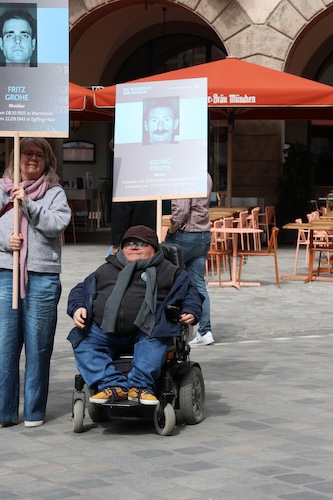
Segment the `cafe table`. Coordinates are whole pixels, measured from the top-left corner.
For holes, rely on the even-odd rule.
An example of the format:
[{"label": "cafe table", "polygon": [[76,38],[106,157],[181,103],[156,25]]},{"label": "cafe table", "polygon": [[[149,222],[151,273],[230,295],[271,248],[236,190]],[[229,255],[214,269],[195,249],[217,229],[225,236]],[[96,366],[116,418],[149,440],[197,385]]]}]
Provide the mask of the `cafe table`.
[{"label": "cafe table", "polygon": [[[326,220],[318,219],[310,222],[302,223],[290,222],[283,226],[283,229],[294,230],[301,230],[299,229],[309,230],[309,254],[308,275],[285,275],[281,276],[281,279],[287,279],[302,280],[306,283],[316,280],[321,281],[333,281],[333,277],[327,276],[320,276],[319,274],[315,274],[313,269],[314,265],[316,247],[318,251],[319,246],[315,244],[314,239],[314,231],[333,231],[333,220]],[[320,250],[325,251],[326,250],[332,252],[333,248],[328,246],[326,247],[320,244]]]},{"label": "cafe table", "polygon": [[209,217],[211,222],[227,217],[234,217],[238,215],[241,211],[248,210],[248,207],[229,207],[215,206],[209,208]]},{"label": "cafe table", "polygon": [[[232,286],[238,289],[242,286],[260,286],[260,282],[245,282],[243,281],[238,284],[237,275],[238,244],[238,236],[241,234],[255,234],[262,233],[264,230],[256,228],[226,227],[227,228],[222,227],[220,228],[211,228],[211,232],[214,232],[232,235],[232,262],[231,279],[228,281],[223,281],[221,286]],[[219,286],[219,282],[212,282],[208,281],[208,285],[215,285]]]}]

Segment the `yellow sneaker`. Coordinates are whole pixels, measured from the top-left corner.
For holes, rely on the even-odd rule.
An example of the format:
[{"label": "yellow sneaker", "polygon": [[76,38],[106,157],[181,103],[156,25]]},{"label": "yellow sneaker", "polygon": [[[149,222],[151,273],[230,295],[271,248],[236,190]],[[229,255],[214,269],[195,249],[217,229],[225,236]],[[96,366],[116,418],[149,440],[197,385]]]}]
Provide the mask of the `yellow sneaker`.
[{"label": "yellow sneaker", "polygon": [[101,404],[105,403],[109,401],[114,401],[127,399],[128,393],[123,388],[117,387],[113,387],[111,388],[107,387],[98,393],[90,397],[89,400],[92,403]]},{"label": "yellow sneaker", "polygon": [[153,392],[149,389],[135,388],[131,388],[128,393],[128,400],[133,401],[137,401],[144,405],[158,405],[159,403],[158,399],[155,396]]}]

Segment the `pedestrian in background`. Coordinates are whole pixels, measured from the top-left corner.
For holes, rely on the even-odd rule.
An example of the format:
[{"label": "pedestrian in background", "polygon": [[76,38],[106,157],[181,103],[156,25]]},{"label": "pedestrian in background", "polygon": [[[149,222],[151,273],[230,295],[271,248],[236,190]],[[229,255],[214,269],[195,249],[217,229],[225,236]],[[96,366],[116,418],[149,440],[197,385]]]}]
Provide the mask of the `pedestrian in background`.
[{"label": "pedestrian in background", "polygon": [[202,306],[203,310],[198,330],[190,345],[210,345],[214,343],[214,339],[212,333],[210,314],[210,300],[206,286],[205,273],[205,269],[208,252],[210,248],[211,238],[210,231],[209,208],[212,189],[212,181],[211,176],[207,173],[207,197],[203,198],[195,198],[173,199],[171,202],[171,208],[172,216],[170,220],[170,227],[167,233],[166,242],[179,244],[182,249],[184,262],[193,284],[196,286],[199,292],[204,298]]}]

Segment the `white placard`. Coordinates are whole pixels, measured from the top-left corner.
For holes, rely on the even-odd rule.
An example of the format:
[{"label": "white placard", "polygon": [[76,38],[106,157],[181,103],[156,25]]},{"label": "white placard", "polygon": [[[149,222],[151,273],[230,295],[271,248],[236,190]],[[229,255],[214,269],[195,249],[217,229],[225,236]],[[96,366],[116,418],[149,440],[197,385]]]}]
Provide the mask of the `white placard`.
[{"label": "white placard", "polygon": [[117,84],[116,93],[114,170],[113,179],[113,201],[130,201],[144,199],[165,199],[187,197],[204,197],[207,192],[207,146],[208,124],[207,93],[207,78],[175,80],[137,84]]}]

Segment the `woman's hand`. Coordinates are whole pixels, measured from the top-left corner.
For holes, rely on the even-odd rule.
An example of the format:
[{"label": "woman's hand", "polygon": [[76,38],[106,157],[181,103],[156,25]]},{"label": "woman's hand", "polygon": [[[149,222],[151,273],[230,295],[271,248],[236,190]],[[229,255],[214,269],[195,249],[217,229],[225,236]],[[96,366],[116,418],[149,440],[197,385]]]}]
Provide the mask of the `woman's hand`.
[{"label": "woman's hand", "polygon": [[23,239],[22,233],[17,236],[15,236],[12,234],[9,239],[9,247],[11,251],[19,251],[21,248],[21,246]]},{"label": "woman's hand", "polygon": [[75,326],[81,329],[84,329],[86,325],[87,315],[87,309],[82,307],[76,310],[73,316],[73,318]]},{"label": "woman's hand", "polygon": [[19,203],[20,204],[21,204],[23,200],[27,205],[29,203],[29,199],[26,194],[23,188],[19,187],[15,187],[17,188],[13,188],[11,192],[11,195],[13,199],[17,199]]},{"label": "woman's hand", "polygon": [[192,324],[195,320],[195,318],[192,314],[188,313],[184,313],[180,315],[180,320],[179,318],[180,323],[183,323],[188,325]]}]

